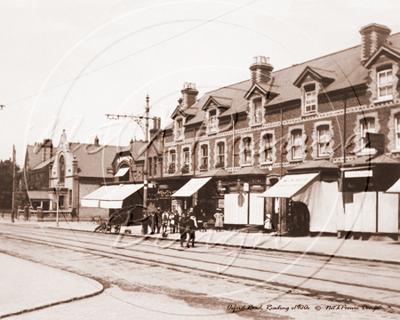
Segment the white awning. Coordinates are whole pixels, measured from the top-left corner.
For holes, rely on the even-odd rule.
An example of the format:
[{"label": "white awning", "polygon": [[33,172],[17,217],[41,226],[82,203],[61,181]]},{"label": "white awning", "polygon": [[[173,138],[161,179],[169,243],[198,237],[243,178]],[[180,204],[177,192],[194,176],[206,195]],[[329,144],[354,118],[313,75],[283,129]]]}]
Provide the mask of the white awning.
[{"label": "white awning", "polygon": [[189,181],[185,185],[172,195],[172,197],[189,197],[191,196],[208,182],[211,178],[212,177],[208,177],[206,178],[194,178]]},{"label": "white awning", "polygon": [[116,208],[114,209],[122,208],[123,202],[125,199],[139,190],[145,185],[141,184],[132,184],[130,185],[119,185],[118,188],[114,189],[112,192],[108,193],[100,198],[100,207],[103,208]]},{"label": "white awning", "polygon": [[124,168],[120,168],[116,174],[115,173],[114,177],[122,177],[128,172],[129,168],[130,167],[126,167]]},{"label": "white awning", "polygon": [[100,203],[100,198],[107,195],[112,193],[115,189],[119,188],[121,186],[115,185],[111,186],[103,186],[89,194],[85,196],[81,199],[81,205],[85,207],[99,207]]},{"label": "white awning", "polygon": [[320,173],[311,173],[309,174],[287,175],[275,185],[259,196],[264,197],[288,198],[291,198],[299,192],[315,179]]},{"label": "white awning", "polygon": [[392,185],[386,192],[389,193],[400,193],[400,179]]}]

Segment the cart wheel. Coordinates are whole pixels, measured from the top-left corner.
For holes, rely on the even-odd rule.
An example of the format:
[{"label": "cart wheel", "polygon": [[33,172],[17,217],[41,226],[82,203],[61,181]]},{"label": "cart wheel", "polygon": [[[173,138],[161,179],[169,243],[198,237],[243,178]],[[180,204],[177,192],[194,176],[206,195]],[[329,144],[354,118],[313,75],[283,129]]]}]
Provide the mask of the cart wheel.
[{"label": "cart wheel", "polygon": [[119,232],[120,234],[121,226],[120,225],[116,225],[115,227],[114,225],[114,233],[118,234]]}]

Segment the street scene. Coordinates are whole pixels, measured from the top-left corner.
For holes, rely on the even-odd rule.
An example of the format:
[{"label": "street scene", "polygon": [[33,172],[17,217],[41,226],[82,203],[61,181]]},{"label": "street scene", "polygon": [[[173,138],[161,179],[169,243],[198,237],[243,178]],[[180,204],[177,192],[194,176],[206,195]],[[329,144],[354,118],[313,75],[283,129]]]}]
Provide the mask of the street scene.
[{"label": "street scene", "polygon": [[395,14],[400,8],[395,1],[386,0],[382,3],[338,0],[324,3],[310,0],[266,1],[135,1],[72,1],[24,0],[0,3],[2,20],[12,27],[0,35],[9,51],[1,53],[0,66],[11,79],[3,80],[4,93],[0,94],[0,205],[0,318],[21,319],[240,319],[398,319],[400,315],[400,25]]}]

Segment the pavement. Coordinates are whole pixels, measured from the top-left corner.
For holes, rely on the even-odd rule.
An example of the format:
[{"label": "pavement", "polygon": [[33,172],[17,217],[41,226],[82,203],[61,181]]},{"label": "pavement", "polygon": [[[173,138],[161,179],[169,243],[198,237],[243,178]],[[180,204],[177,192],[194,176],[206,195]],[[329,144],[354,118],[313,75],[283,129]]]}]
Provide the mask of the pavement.
[{"label": "pavement", "polygon": [[[65,302],[92,296],[102,292],[103,288],[101,284],[93,280],[64,271],[6,255],[0,253],[0,265],[9,267],[0,269],[0,318],[29,311],[35,310]],[[249,233],[244,230],[215,232],[215,230],[208,230],[204,232],[196,231],[196,243],[209,246],[225,246],[229,247],[279,251],[357,259],[369,261],[377,261],[400,264],[400,241],[387,240],[381,241],[367,241],[348,239],[339,239],[333,236],[309,237],[285,237],[264,233]],[[13,223],[17,225],[40,225],[45,228],[74,230],[92,232],[98,225],[88,222],[79,222],[61,221],[58,228],[55,222],[38,222],[34,219],[24,221],[20,219]],[[163,239],[160,234],[147,235],[145,236],[156,241],[179,241],[181,235],[177,233],[168,233],[167,237]],[[121,233],[128,229],[132,232],[125,237],[144,237],[141,233],[141,226],[122,227]],[[10,219],[0,219],[0,224],[11,224]]]},{"label": "pavement", "polygon": [[103,292],[103,286],[97,281],[68,272],[4,254],[0,253],[0,264],[2,267],[0,273],[0,318],[16,315],[71,301],[90,297]]}]

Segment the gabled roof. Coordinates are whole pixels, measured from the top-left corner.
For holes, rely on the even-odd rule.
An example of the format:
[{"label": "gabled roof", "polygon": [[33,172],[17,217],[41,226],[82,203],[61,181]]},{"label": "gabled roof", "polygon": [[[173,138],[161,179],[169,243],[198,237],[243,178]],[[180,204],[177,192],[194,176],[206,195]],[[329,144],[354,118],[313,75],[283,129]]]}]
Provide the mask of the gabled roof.
[{"label": "gabled roof", "polygon": [[397,58],[398,59],[400,59],[400,48],[395,47],[388,44],[384,44],[366,61],[365,66],[367,68],[384,52]]},{"label": "gabled roof", "polygon": [[71,150],[76,158],[78,162],[78,176],[83,177],[112,178],[113,174],[108,172],[107,168],[111,168],[111,165],[116,153],[120,151],[118,146],[97,146],[90,144],[71,143],[70,146]]},{"label": "gabled roof", "polygon": [[35,167],[30,170],[38,170],[43,168],[49,165],[54,162],[55,156],[54,156],[49,159],[41,163]]},{"label": "gabled roof", "polygon": [[208,100],[207,101],[203,106],[202,108],[203,110],[207,110],[210,104],[213,103],[218,107],[228,107],[228,108],[232,106],[232,100],[231,98],[227,98],[215,96],[209,96]]},{"label": "gabled roof", "polygon": [[263,84],[257,83],[253,84],[247,92],[244,97],[244,99],[248,99],[254,91],[258,90],[265,96],[269,99],[272,99],[279,94],[279,93],[271,91],[271,90],[273,87],[273,78],[270,82],[270,84]]},{"label": "gabled roof", "polygon": [[[334,79],[334,81],[327,84],[323,91],[327,93],[361,85],[366,85],[368,76],[368,69],[362,65],[360,60],[361,54],[361,44],[354,47],[321,57],[283,69],[276,71],[272,73],[273,85],[272,90],[270,84],[256,84],[267,92],[272,91],[278,94],[267,102],[267,106],[273,106],[284,102],[295,101],[299,101],[301,97],[300,88],[293,85],[301,76],[307,70],[317,76],[328,79]],[[253,86],[250,80],[241,82],[224,87],[205,93],[194,106],[198,111],[194,117],[187,121],[185,125],[190,125],[203,122],[205,118],[205,112],[203,108],[210,96],[214,96],[232,99],[232,106],[221,116],[229,116],[238,113],[242,113],[246,112],[247,104],[246,95]],[[400,47],[400,33],[392,35],[387,39],[393,44],[391,46],[385,45],[384,47],[393,51],[400,51],[400,49],[393,49]],[[170,129],[169,125],[166,129]]]},{"label": "gabled roof", "polygon": [[298,77],[293,84],[294,85],[300,88],[304,80],[309,76],[314,79],[321,83],[326,83],[326,84],[334,81],[336,77],[334,71],[320,69],[314,67],[306,66],[302,73]]}]

